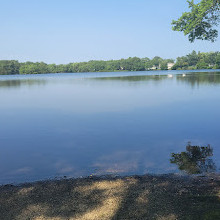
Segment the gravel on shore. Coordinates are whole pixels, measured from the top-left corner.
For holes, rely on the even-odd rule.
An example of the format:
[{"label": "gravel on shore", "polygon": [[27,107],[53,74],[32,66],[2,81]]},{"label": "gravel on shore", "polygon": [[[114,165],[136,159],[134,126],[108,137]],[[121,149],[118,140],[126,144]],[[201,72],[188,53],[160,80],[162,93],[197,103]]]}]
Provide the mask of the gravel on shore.
[{"label": "gravel on shore", "polygon": [[220,175],[216,175],[206,176],[194,176],[188,177],[176,175],[151,175],[120,177],[106,176],[98,177],[94,176],[85,178],[53,180],[28,183],[17,185],[8,185],[0,186],[0,220],[23,220],[27,219],[40,220],[51,219],[58,220],[63,219],[86,220],[92,220],[135,219],[140,220],[149,219],[164,220],[185,219],[212,220],[220,219]]}]

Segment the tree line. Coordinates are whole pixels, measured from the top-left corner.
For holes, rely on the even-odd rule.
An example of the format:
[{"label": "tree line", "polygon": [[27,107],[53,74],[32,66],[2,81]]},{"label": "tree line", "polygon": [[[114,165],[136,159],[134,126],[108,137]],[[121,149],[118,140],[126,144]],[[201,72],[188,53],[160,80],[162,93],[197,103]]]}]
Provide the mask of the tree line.
[{"label": "tree line", "polygon": [[31,74],[54,73],[68,73],[91,72],[102,72],[125,71],[142,71],[149,70],[153,67],[156,69],[167,69],[167,63],[175,61],[171,59],[163,59],[157,56],[152,59],[146,58],[131,57],[127,59],[113,60],[106,61],[98,60],[96,61],[94,60],[86,62],[82,62],[65,64],[55,65],[57,64],[47,64],[43,62],[28,62],[20,63],[14,60],[0,60],[0,74],[8,75],[9,74]]},{"label": "tree line", "polygon": [[[0,60],[0,74],[4,75],[19,74],[32,74],[55,73],[68,73],[91,72],[103,72],[126,71],[136,71],[159,70],[168,70],[168,63],[174,63],[174,59],[163,59],[156,55],[153,59],[145,58],[131,57],[127,59],[113,60],[106,61],[98,60],[96,61],[94,60],[86,62],[82,62],[65,64],[55,65],[57,64],[47,64],[43,62],[26,62],[20,63],[15,60]],[[194,51],[186,56],[178,57],[175,64],[172,68],[173,70],[180,69],[220,69],[220,52],[201,53],[197,53]]]},{"label": "tree line", "polygon": [[211,52],[205,53],[193,51],[193,52],[185,56],[179,57],[176,59],[176,63],[175,64],[172,68],[174,70],[184,70],[203,69],[220,69],[220,52]]}]

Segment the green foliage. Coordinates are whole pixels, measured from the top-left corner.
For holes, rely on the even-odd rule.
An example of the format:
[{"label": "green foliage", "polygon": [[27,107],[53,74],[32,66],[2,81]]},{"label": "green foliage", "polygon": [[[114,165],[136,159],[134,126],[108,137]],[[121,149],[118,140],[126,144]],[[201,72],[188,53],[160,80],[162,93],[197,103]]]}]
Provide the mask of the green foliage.
[{"label": "green foliage", "polygon": [[38,63],[26,62],[27,63],[22,63],[19,71],[20,74],[36,74],[46,73],[50,72],[48,70],[48,66],[47,64],[42,62]]},{"label": "green foliage", "polygon": [[207,63],[202,59],[197,63],[197,69],[208,69],[209,67]]},{"label": "green foliage", "polygon": [[218,53],[216,57],[216,69],[219,69],[220,67],[220,53]]},{"label": "green foliage", "polygon": [[[156,55],[153,59],[146,58],[130,57],[128,59],[112,60],[105,61],[99,60],[92,60],[88,62],[84,62],[64,64],[57,65],[55,64],[47,64],[43,62],[30,62],[20,63],[17,61],[11,60],[4,60],[0,61],[0,75],[2,74],[6,75],[13,74],[32,74],[55,73],[68,73],[91,72],[103,72],[126,71],[145,71],[153,69],[164,70],[168,70],[168,63],[174,63],[174,59],[163,59]],[[175,64],[172,68],[174,70],[209,69],[220,69],[220,52],[200,53],[194,51],[186,56],[178,57]]]},{"label": "green foliage", "polygon": [[220,68],[220,53],[218,52],[201,53],[197,53],[194,51],[186,56],[178,57],[176,62],[172,69],[175,70],[180,69],[184,70],[191,69],[210,69],[214,68],[216,69]]},{"label": "green foliage", "polygon": [[19,65],[18,61],[13,60],[9,61],[11,60],[1,60],[0,63],[0,74],[4,75],[15,74],[19,74],[19,70],[20,64]]},{"label": "green foliage", "polygon": [[162,62],[160,67],[162,71],[163,70],[167,70],[168,69],[167,62]]},{"label": "green foliage", "polygon": [[[162,63],[166,66],[169,61],[175,62],[171,59],[165,60],[159,57],[156,57],[151,60],[148,58],[129,57],[128,59],[112,60],[107,61],[97,60],[99,61],[92,60],[88,62],[73,63],[56,65],[57,64],[47,64],[43,62],[39,62],[35,63],[31,62],[27,62],[19,64],[17,61],[0,61],[0,70],[1,70],[0,74],[32,74],[55,73],[67,73],[90,72],[107,72],[112,71],[110,72],[117,71],[143,71],[151,69],[155,65],[159,68]],[[16,66],[16,72],[12,67]],[[168,68],[163,68],[166,69]]]},{"label": "green foliage", "polygon": [[159,66],[163,59],[158,56],[155,56],[152,60],[151,62],[152,64],[153,65],[157,68],[159,68]]},{"label": "green foliage", "polygon": [[173,27],[171,28],[175,31],[180,31],[184,33],[184,35],[188,35],[189,41],[192,42],[196,39],[215,41],[218,35],[218,31],[213,28],[219,23],[220,13],[220,0],[202,0],[198,3],[196,4],[195,5],[194,0],[190,0],[186,1],[189,3],[190,12],[187,12],[183,13],[181,17],[176,21],[173,20],[172,23]]}]

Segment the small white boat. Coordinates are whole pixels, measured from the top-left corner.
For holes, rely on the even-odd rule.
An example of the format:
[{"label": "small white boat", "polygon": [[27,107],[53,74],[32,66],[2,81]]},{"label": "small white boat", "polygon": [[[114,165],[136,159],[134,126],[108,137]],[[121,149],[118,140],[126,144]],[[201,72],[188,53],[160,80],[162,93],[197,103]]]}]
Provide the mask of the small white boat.
[{"label": "small white boat", "polygon": [[186,75],[187,74],[182,74],[182,77],[185,77]]},{"label": "small white boat", "polygon": [[174,76],[172,74],[168,74],[167,76],[168,78],[172,78]]}]

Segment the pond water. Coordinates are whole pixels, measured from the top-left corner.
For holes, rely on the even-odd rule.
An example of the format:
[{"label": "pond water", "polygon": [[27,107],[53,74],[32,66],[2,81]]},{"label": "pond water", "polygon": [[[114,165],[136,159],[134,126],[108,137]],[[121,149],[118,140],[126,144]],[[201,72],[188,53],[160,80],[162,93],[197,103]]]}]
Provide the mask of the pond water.
[{"label": "pond water", "polygon": [[171,154],[186,151],[186,146],[190,140],[191,145],[206,146],[210,145],[213,151],[209,158],[215,166],[214,172],[219,172],[220,162],[220,72],[216,71],[156,71],[150,72],[97,73],[67,74],[56,74],[0,76],[0,184],[25,182],[65,176],[70,177],[110,174],[122,175],[139,174],[159,174],[184,172],[179,170],[181,164],[171,163]]}]

